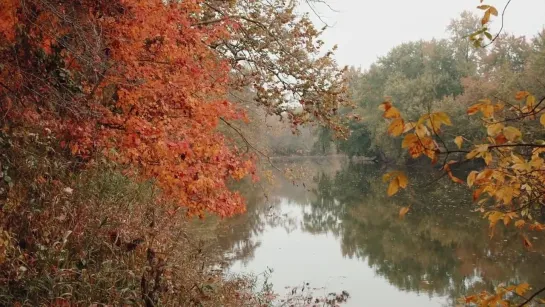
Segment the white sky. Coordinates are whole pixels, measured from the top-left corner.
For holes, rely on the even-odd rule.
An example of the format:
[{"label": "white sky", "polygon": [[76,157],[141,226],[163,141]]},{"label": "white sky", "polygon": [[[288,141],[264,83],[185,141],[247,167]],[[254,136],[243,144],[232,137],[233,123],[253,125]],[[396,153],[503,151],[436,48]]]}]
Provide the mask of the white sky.
[{"label": "white sky", "polygon": [[[446,37],[445,30],[451,19],[458,17],[462,11],[467,10],[482,14],[476,7],[480,0],[329,0],[325,0],[334,9],[339,12],[333,12],[323,5],[317,7],[324,20],[331,26],[324,34],[323,39],[328,47],[338,44],[339,48],[336,53],[337,62],[342,65],[351,65],[365,69],[379,57],[386,54],[391,48],[404,42],[422,39],[441,38]],[[512,0],[505,15],[505,31],[520,35],[535,36],[545,25],[545,0]],[[508,0],[485,0],[484,4],[495,5],[500,12],[500,16],[495,18],[495,22],[492,26],[493,30],[499,29],[501,12]],[[319,28],[323,24],[316,21]]]}]

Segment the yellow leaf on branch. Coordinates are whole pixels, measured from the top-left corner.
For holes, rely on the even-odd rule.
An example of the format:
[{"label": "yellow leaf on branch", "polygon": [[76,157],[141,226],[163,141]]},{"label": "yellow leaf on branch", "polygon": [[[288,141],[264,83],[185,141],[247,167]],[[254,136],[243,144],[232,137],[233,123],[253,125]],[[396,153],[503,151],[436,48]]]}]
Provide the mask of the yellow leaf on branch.
[{"label": "yellow leaf on branch", "polygon": [[460,150],[462,148],[463,138],[462,136],[458,136],[454,139],[454,142],[457,146]]},{"label": "yellow leaf on branch", "polygon": [[519,140],[522,136],[522,133],[517,128],[510,126],[508,127],[506,127],[503,129],[503,133],[507,139],[507,140],[511,141],[515,141]]},{"label": "yellow leaf on branch", "polygon": [[404,130],[404,123],[403,119],[399,118],[398,118],[393,121],[390,124],[388,128],[388,134],[392,135],[393,136],[398,136],[402,134]]}]

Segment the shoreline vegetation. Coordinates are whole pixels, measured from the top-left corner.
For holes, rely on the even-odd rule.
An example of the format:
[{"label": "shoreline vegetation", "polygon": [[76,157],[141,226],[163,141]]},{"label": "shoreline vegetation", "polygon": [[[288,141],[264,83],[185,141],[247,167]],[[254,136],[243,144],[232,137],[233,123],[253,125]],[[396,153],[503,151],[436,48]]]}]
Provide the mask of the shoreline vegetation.
[{"label": "shoreline vegetation", "polygon": [[[196,1],[132,0],[1,0],[0,5],[0,306],[265,306],[290,304],[331,306],[348,301],[351,295],[344,291],[316,297],[305,284],[293,287],[292,294],[280,299],[268,283],[249,275],[225,277],[228,260],[222,252],[232,247],[218,239],[218,220],[243,216],[249,203],[268,196],[261,183],[274,182],[274,176],[285,176],[294,186],[300,176],[308,175],[298,161],[328,159],[380,164],[385,169],[440,161],[433,168],[459,184],[467,185],[491,225],[515,225],[525,250],[532,251],[533,243],[526,232],[545,230],[535,217],[545,216],[545,134],[544,93],[545,31],[531,38],[503,34],[493,37],[486,26],[499,11],[490,5],[480,5],[484,19],[466,12],[449,24],[449,38],[404,43],[380,58],[366,71],[338,66],[334,56],[337,45],[328,49],[320,34],[328,27],[317,28],[309,15],[299,13],[300,5],[313,5],[321,0],[200,0]],[[538,299],[543,289],[528,296],[529,284],[522,283],[465,298],[468,304],[490,300],[503,303],[512,292],[525,303]],[[389,182],[387,194],[405,193],[409,182],[402,171],[388,172],[382,179]],[[259,195],[244,196],[236,187],[245,183],[263,188]],[[291,161],[297,167],[275,170],[274,161]],[[400,219],[409,212],[410,205],[400,209]],[[497,40],[492,49],[480,48]]]}]

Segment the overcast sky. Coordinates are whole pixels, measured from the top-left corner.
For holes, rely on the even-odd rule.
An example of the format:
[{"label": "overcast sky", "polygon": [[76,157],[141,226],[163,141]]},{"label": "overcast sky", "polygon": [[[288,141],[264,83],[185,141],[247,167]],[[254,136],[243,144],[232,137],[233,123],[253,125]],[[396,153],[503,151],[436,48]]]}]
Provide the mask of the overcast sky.
[{"label": "overcast sky", "polygon": [[[445,30],[451,20],[459,15],[462,11],[467,10],[478,13],[483,12],[475,8],[479,4],[479,0],[326,0],[336,12],[332,11],[321,5],[317,9],[325,21],[332,27],[327,30],[323,37],[328,47],[338,43],[339,48],[335,55],[340,65],[351,65],[365,69],[376,60],[378,56],[385,55],[391,48],[404,42],[422,39],[441,38],[446,37]],[[512,0],[505,15],[505,31],[521,35],[533,36],[545,26],[545,0]],[[492,26],[493,31],[499,29],[500,24],[501,12],[508,0],[486,0],[484,3],[496,6],[500,12],[500,16]]]}]

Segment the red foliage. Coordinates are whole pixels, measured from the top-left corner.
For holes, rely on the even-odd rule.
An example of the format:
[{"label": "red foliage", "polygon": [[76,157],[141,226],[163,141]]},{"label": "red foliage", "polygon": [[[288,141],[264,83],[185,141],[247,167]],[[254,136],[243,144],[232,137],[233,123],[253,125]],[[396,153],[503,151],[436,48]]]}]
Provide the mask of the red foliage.
[{"label": "red foliage", "polygon": [[225,184],[230,179],[240,179],[254,171],[252,156],[244,156],[217,131],[218,120],[246,120],[245,113],[225,99],[229,66],[210,50],[207,44],[230,37],[224,27],[190,27],[201,10],[200,1],[184,1],[165,3],[160,0],[136,1],[123,0],[75,1],[28,1],[4,0],[0,6],[0,94],[3,127],[20,126],[55,134],[70,154],[89,164],[99,152],[119,163],[127,165],[144,178],[156,180],[165,196],[175,200],[191,214],[202,215],[206,210],[226,217],[244,209],[243,201],[239,194],[230,191]]}]

